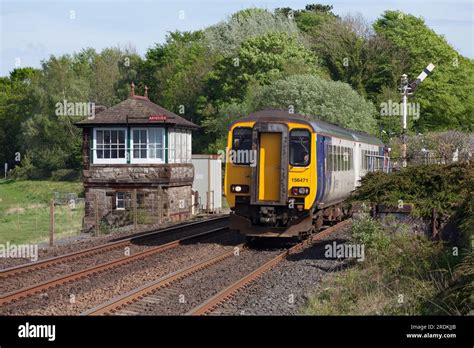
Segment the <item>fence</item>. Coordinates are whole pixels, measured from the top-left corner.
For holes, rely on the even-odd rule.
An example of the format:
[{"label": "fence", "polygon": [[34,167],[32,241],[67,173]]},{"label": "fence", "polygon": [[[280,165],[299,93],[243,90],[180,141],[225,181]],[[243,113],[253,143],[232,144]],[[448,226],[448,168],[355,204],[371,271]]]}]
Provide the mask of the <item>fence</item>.
[{"label": "fence", "polygon": [[50,244],[54,239],[69,236],[74,236],[80,234],[82,226],[82,220],[84,213],[84,199],[75,198],[68,201],[68,204],[55,203],[54,199],[49,203],[9,204],[2,204],[0,207],[0,243],[4,243],[8,241],[12,243],[34,243],[50,241]]},{"label": "fence", "polygon": [[116,196],[107,196],[105,201],[101,200],[102,197],[91,198],[86,207],[86,219],[89,230],[93,231],[95,235],[108,234],[112,228],[130,226],[135,230],[139,229],[143,225],[157,225],[174,220],[174,217],[179,218],[181,213],[189,215],[190,211],[184,200],[175,202],[183,212],[180,213],[170,214],[168,209],[171,203],[167,195],[160,188],[152,190],[133,190],[116,193]]}]

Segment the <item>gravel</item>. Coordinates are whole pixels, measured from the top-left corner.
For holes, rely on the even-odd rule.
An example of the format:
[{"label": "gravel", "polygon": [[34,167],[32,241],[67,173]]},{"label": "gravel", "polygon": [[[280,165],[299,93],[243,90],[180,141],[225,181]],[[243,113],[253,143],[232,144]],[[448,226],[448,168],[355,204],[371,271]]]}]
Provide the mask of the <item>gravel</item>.
[{"label": "gravel", "polygon": [[226,221],[216,221],[208,224],[200,225],[178,231],[171,233],[158,234],[149,238],[135,240],[129,244],[112,250],[104,251],[83,258],[79,258],[55,265],[50,265],[46,268],[30,272],[26,272],[19,274],[14,274],[0,279],[0,295],[23,288],[35,285],[50,279],[62,276],[108,262],[125,257],[126,250],[131,256],[157,246],[179,239],[207,231],[211,228],[221,227],[226,225]]},{"label": "gravel", "polygon": [[211,315],[296,315],[300,314],[310,295],[314,293],[319,288],[322,278],[333,272],[343,269],[347,264],[347,260],[328,259],[324,257],[325,250],[324,245],[334,242],[343,243],[349,239],[349,230],[347,227],[331,235],[296,254],[292,255],[243,289],[237,293],[234,297],[217,308]]},{"label": "gravel", "polygon": [[[133,225],[130,225],[115,229],[112,233],[95,237],[92,233],[82,233],[77,236],[68,237],[55,241],[55,246],[49,247],[46,242],[38,244],[38,260],[54,257],[104,244],[119,238],[125,238],[141,232],[161,229],[176,226],[187,223],[196,221],[204,221],[205,219],[196,218],[189,221],[176,223],[166,223],[151,225],[139,225],[137,231],[133,231]],[[18,258],[0,258],[0,270],[32,262],[30,259]],[[220,217],[222,215],[214,215],[210,218]]]},{"label": "gravel", "polygon": [[0,315],[77,315],[114,297],[122,294],[141,286],[145,283],[151,281],[182,268],[203,260],[212,255],[220,253],[226,250],[231,250],[233,246],[242,242],[242,237],[229,231],[225,235],[216,235],[171,249],[115,269],[109,270],[93,276],[34,295],[17,302],[0,307]]},{"label": "gravel", "polygon": [[254,270],[282,251],[280,250],[267,251],[265,250],[242,250],[238,256],[232,256],[206,269],[200,271],[186,278],[171,285],[170,287],[156,291],[151,295],[127,307],[117,314],[136,315],[182,315],[199,305],[225,288]]}]

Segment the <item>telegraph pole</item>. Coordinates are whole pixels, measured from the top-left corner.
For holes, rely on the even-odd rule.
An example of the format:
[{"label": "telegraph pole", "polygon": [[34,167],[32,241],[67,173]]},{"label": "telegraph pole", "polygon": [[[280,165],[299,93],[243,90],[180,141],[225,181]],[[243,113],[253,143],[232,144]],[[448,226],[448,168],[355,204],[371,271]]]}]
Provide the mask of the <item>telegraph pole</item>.
[{"label": "telegraph pole", "polygon": [[401,77],[401,82],[400,89],[402,96],[402,133],[401,137],[402,145],[402,166],[405,168],[407,165],[407,104],[408,96],[413,94],[415,90],[422,81],[432,72],[435,67],[431,62],[418,76],[415,80],[410,83],[408,81],[408,77],[405,73]]}]

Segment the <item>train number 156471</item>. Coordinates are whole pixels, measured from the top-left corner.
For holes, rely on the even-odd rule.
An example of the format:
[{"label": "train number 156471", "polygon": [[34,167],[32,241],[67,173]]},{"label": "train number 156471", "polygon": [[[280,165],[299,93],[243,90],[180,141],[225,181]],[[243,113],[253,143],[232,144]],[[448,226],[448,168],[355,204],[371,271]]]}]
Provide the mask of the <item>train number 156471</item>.
[{"label": "train number 156471", "polygon": [[292,181],[293,182],[308,183],[309,181],[309,179],[307,178],[292,178],[291,182]]}]

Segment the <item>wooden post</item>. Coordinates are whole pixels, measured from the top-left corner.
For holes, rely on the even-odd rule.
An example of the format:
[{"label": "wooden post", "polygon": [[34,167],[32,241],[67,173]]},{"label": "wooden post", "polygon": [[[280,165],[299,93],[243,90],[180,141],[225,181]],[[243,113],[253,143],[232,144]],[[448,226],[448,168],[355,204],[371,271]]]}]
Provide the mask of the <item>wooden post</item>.
[{"label": "wooden post", "polygon": [[100,229],[99,222],[99,212],[98,205],[99,203],[98,194],[96,194],[95,197],[94,211],[95,215],[95,235],[98,236],[99,236]]},{"label": "wooden post", "polygon": [[163,197],[162,190],[161,186],[159,186],[157,192],[158,192],[157,196],[158,200],[157,205],[158,213],[159,223],[162,223],[163,221]]},{"label": "wooden post", "polygon": [[133,191],[133,206],[134,230],[137,230],[137,224],[138,226],[137,217],[137,191],[135,188]]},{"label": "wooden post", "polygon": [[49,233],[50,231],[49,238],[49,246],[52,247],[54,243],[55,222],[54,215],[54,199],[52,199],[50,205],[50,226]]},{"label": "wooden post", "polygon": [[151,195],[151,209],[150,213],[152,218],[150,219],[154,222],[153,223],[157,222],[155,221],[156,215],[154,209],[154,200],[155,196],[152,192],[150,195]]},{"label": "wooden post", "polygon": [[207,212],[209,215],[210,211],[210,202],[212,185],[211,172],[211,157],[209,154],[208,163],[208,181],[207,200]]}]

